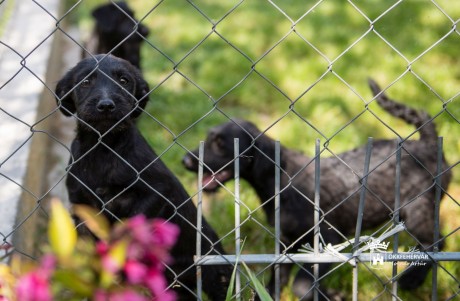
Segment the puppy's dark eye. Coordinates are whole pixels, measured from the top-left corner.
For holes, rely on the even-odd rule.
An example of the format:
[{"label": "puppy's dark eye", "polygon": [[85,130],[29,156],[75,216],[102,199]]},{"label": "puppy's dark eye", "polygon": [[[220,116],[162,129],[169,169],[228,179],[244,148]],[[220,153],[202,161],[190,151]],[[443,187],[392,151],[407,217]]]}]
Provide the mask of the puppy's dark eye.
[{"label": "puppy's dark eye", "polygon": [[222,152],[225,148],[225,143],[224,139],[220,136],[215,136],[211,143],[213,150],[218,153]]},{"label": "puppy's dark eye", "polygon": [[215,140],[216,146],[220,148],[224,148],[225,147],[225,143],[224,139],[220,136],[217,136]]},{"label": "puppy's dark eye", "polygon": [[81,82],[81,86],[84,87],[88,87],[91,83],[90,79],[85,79]]},{"label": "puppy's dark eye", "polygon": [[124,86],[128,84],[129,82],[127,78],[123,76],[122,75],[119,79],[120,84]]}]

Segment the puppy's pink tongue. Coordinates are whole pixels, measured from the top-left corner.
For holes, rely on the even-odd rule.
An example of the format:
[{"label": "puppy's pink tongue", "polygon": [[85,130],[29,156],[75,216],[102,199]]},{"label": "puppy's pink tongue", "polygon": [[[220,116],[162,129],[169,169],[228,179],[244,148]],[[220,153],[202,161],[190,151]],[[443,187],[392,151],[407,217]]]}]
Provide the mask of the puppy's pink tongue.
[{"label": "puppy's pink tongue", "polygon": [[213,190],[217,189],[219,185],[224,183],[230,179],[232,175],[232,173],[226,170],[216,173],[213,177],[213,175],[209,173],[204,173],[202,183],[204,191],[205,190]]},{"label": "puppy's pink tongue", "polygon": [[219,184],[215,180],[212,174],[207,174],[207,173],[203,175],[202,184],[203,189],[206,190],[211,190],[216,189]]}]

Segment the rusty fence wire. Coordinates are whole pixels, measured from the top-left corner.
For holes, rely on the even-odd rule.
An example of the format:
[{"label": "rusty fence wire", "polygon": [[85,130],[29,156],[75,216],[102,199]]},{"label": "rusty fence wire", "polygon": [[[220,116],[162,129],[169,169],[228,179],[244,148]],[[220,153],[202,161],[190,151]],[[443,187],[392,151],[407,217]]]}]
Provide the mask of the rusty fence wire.
[{"label": "rusty fence wire", "polygon": [[[57,197],[69,203],[65,179],[74,176],[68,163],[75,125],[83,121],[77,113],[66,119],[61,113],[62,103],[55,91],[58,80],[84,56],[92,60],[98,51],[122,57],[138,65],[149,86],[149,101],[136,125],[150,145],[191,195],[183,203],[192,203],[197,210],[192,226],[196,232],[189,244],[196,250],[193,264],[179,273],[171,268],[171,290],[183,286],[189,300],[211,300],[207,268],[223,265],[236,270],[231,300],[254,300],[256,285],[249,275],[253,273],[276,300],[457,300],[460,294],[460,203],[459,151],[460,115],[459,31],[460,7],[448,0],[350,1],[223,1],[128,1],[132,14],[128,13],[123,3],[111,1],[5,1],[0,2],[0,203],[1,260],[6,261],[14,254],[34,259],[40,254],[40,245],[45,241],[49,199]],[[112,47],[93,47],[106,36],[95,29],[94,8],[107,4],[125,17],[117,23],[129,22],[128,31],[117,41],[115,30],[107,36],[114,39]],[[202,230],[206,219],[219,237],[212,245],[222,244],[227,254],[201,251],[209,239]],[[101,205],[99,209],[113,219],[110,204],[117,201],[117,195],[107,201],[93,190]],[[192,270],[194,286],[188,287],[184,280]],[[376,91],[369,79],[375,77],[383,91]],[[102,135],[93,148],[105,146]],[[117,154],[123,164],[133,166]],[[121,187],[120,194],[132,187]],[[414,141],[430,140],[422,145]]]}]

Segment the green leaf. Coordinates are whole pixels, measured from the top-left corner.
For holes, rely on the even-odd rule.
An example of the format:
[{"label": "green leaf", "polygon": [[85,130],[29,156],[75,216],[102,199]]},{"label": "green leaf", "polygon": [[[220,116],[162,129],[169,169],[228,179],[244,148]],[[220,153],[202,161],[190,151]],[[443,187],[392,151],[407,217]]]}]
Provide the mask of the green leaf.
[{"label": "green leaf", "polygon": [[234,286],[234,282],[235,280],[238,263],[238,258],[237,261],[235,264],[231,277],[228,289],[227,290],[226,299],[224,300],[228,301],[231,301],[231,298],[233,294]]},{"label": "green leaf", "polygon": [[242,262],[242,264],[245,268],[256,291],[256,292],[260,298],[261,301],[271,301],[272,299],[271,297],[265,288],[257,278],[254,274],[244,262]]},{"label": "green leaf", "polygon": [[61,260],[69,257],[73,253],[77,240],[77,233],[72,219],[68,211],[58,199],[51,199],[51,215],[49,223],[48,232],[49,240],[53,251]]},{"label": "green leaf", "polygon": [[62,284],[65,288],[82,297],[91,297],[95,288],[89,283],[83,280],[75,271],[71,270],[57,270],[53,275],[53,282]]},{"label": "green leaf", "polygon": [[224,300],[229,301],[230,301],[233,293],[234,288],[234,284],[236,275],[237,269],[239,263],[239,259],[244,246],[246,240],[244,239],[240,247],[240,249],[236,255],[236,260],[235,264],[231,277],[228,289],[227,290],[226,299]]},{"label": "green leaf", "polygon": [[110,226],[108,220],[101,214],[95,209],[91,207],[82,205],[75,205],[74,208],[74,212],[79,218],[85,222],[85,224],[92,233],[101,240],[106,241],[108,240],[110,232]]}]

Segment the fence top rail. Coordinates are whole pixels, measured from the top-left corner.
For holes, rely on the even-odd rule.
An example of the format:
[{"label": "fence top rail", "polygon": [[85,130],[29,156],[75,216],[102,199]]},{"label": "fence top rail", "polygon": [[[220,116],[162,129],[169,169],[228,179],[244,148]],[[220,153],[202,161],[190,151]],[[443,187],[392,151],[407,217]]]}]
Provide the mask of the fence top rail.
[{"label": "fence top rail", "polygon": [[374,259],[376,255],[381,255],[384,262],[409,262],[456,261],[460,261],[460,252],[400,252],[396,253],[388,252],[381,252],[377,253],[362,253],[355,257],[352,253],[340,253],[340,256],[322,253],[320,254],[284,254],[280,255],[268,254],[258,254],[230,255],[210,255],[199,257],[195,257],[195,263],[198,265],[209,265],[232,264],[243,262],[247,264],[262,264],[266,263],[289,264],[294,262],[299,263],[338,263],[356,260],[363,262],[369,262]]}]

